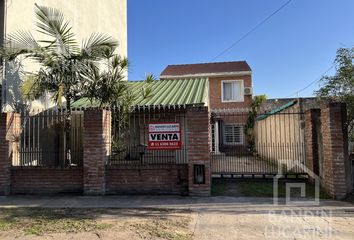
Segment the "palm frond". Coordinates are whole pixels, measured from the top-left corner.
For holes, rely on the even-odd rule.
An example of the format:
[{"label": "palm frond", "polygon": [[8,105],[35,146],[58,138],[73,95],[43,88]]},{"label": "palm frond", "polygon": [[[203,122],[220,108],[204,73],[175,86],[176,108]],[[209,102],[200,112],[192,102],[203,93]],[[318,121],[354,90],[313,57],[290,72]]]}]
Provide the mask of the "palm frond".
[{"label": "palm frond", "polygon": [[53,93],[52,97],[51,97],[54,102],[60,107],[62,107],[62,99],[64,95],[64,86],[61,84],[59,84],[57,90],[52,92]]},{"label": "palm frond", "polygon": [[143,99],[151,99],[149,98],[153,97],[152,83],[157,79],[154,74],[147,74],[144,83],[145,81],[145,83],[141,90],[142,98]]},{"label": "palm frond", "polygon": [[32,101],[39,98],[40,97],[44,94],[45,90],[41,85],[39,80],[39,76],[35,74],[29,74],[25,76],[24,80],[21,85],[20,88],[21,93],[24,99],[28,101]]},{"label": "palm frond", "polygon": [[153,74],[147,74],[145,80],[146,83],[151,83],[156,80],[157,80],[157,77]]},{"label": "palm frond", "polygon": [[118,46],[118,42],[111,37],[107,35],[99,33],[94,33],[88,38],[83,41],[82,45],[81,54],[83,58],[99,58],[106,57],[104,58],[109,58],[111,57],[106,55],[111,55],[117,47]]},{"label": "palm frond", "polygon": [[54,39],[50,41],[46,40],[41,42],[47,43],[49,47],[56,49],[60,49],[61,53],[67,56],[69,53],[77,51],[78,48],[74,33],[71,30],[73,29],[69,25],[69,21],[65,21],[64,14],[60,11],[54,8],[42,6],[35,4],[35,13],[37,18],[36,25],[39,29],[37,31]]},{"label": "palm frond", "polygon": [[122,71],[126,71],[129,65],[128,59],[117,54],[114,54],[110,59],[110,64],[113,69],[118,69]]},{"label": "palm frond", "polygon": [[42,48],[29,31],[20,30],[14,33],[10,34],[6,37],[4,46],[1,50],[1,54],[6,60],[11,61],[18,57],[18,56],[23,55],[28,58],[29,57],[36,59],[34,60],[42,61],[45,57],[46,53],[44,48]]}]

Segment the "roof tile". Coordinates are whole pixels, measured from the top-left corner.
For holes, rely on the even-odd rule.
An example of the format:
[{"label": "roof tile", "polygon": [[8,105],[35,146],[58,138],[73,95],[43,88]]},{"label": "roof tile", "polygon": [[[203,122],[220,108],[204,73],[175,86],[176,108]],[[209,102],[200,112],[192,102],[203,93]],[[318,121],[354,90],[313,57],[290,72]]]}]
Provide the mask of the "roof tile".
[{"label": "roof tile", "polygon": [[213,73],[222,73],[251,71],[250,67],[246,61],[236,61],[232,62],[227,62],[205,63],[195,64],[173,65],[168,65],[161,74],[161,79],[165,76],[176,76],[193,75]]}]

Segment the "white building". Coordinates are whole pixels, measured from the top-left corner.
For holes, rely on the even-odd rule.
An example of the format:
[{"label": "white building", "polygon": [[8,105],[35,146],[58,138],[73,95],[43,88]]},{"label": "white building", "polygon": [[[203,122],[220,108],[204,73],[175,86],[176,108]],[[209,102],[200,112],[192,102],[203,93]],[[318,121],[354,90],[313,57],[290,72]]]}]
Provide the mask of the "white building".
[{"label": "white building", "polygon": [[[35,30],[35,14],[34,12],[35,4],[51,7],[58,9],[64,13],[66,19],[70,22],[79,44],[85,38],[89,37],[93,33],[104,33],[111,36],[119,42],[118,54],[122,56],[127,56],[127,0],[30,0],[0,0],[0,45],[5,36],[18,30],[30,30],[37,40],[40,35]],[[19,90],[19,86],[21,82],[19,75],[15,68],[5,67],[2,76],[2,105],[4,111],[11,111],[16,102],[21,101],[21,95]],[[52,103],[48,100],[48,96],[31,104],[31,108],[38,109],[51,107]],[[28,60],[22,62],[25,71],[36,71],[39,66]]]}]

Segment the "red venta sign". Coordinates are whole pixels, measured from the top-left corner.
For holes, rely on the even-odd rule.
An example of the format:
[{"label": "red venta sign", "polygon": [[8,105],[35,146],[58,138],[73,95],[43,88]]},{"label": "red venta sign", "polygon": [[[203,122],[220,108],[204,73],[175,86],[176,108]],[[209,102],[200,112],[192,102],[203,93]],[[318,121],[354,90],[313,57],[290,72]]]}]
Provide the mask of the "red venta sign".
[{"label": "red venta sign", "polygon": [[148,144],[148,149],[151,150],[176,150],[181,149],[181,133],[180,124],[178,123],[150,123],[149,125],[148,136],[149,137]]}]

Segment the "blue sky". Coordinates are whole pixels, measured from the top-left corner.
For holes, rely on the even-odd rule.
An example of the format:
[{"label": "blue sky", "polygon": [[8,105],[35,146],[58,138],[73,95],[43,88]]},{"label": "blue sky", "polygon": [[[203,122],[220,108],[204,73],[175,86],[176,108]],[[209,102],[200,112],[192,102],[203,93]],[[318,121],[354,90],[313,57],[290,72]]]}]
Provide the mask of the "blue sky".
[{"label": "blue sky", "polygon": [[[287,1],[286,0],[157,0],[128,0],[128,57],[131,63],[129,74],[129,80],[143,80],[146,73],[153,73],[158,76],[167,64],[175,64],[209,62],[216,56]],[[250,65],[253,71],[253,81],[255,94],[267,94],[269,98],[275,98],[288,97],[307,85],[321,76],[328,68],[332,66],[337,47],[354,47],[354,0],[293,0],[287,6],[225,54],[216,59],[216,61],[225,61],[246,60]],[[311,96],[314,89],[319,88],[317,83],[303,91],[298,96]]]}]

